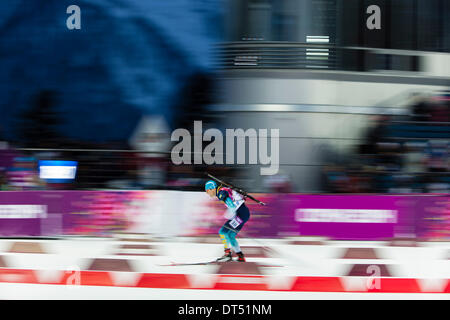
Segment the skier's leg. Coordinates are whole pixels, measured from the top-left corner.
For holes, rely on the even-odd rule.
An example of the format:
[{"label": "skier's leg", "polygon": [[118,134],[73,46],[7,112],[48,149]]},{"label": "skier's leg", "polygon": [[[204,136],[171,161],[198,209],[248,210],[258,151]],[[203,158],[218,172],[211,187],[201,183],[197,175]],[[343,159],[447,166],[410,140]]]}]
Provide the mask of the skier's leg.
[{"label": "skier's leg", "polygon": [[242,252],[238,242],[236,239],[237,232],[231,230],[227,230],[229,231],[227,234],[227,239],[230,244],[231,247],[238,257],[238,259],[237,261],[241,262],[245,262],[244,254]]},{"label": "skier's leg", "polygon": [[234,231],[227,229],[226,238],[229,244],[235,253],[241,252],[241,250],[237,240],[236,239],[236,234],[238,234]]},{"label": "skier's leg", "polygon": [[224,246],[224,256],[220,257],[222,258],[217,259],[217,261],[231,261],[232,259],[232,255],[230,247],[230,244],[227,238],[227,233],[229,230],[224,227],[223,227],[219,230],[219,234],[221,239]]},{"label": "skier's leg", "polygon": [[230,248],[230,244],[227,238],[227,235],[228,229],[227,229],[224,227],[222,227],[219,231],[219,235],[224,246],[224,249],[228,249]]},{"label": "skier's leg", "polygon": [[240,208],[237,210],[237,214],[235,219],[228,223],[228,231],[231,231],[226,235],[228,236],[227,240],[235,253],[239,256],[237,261],[245,262],[245,258],[242,252],[238,242],[236,238],[237,233],[241,230],[245,223],[250,219],[250,213],[246,205],[242,204]]}]

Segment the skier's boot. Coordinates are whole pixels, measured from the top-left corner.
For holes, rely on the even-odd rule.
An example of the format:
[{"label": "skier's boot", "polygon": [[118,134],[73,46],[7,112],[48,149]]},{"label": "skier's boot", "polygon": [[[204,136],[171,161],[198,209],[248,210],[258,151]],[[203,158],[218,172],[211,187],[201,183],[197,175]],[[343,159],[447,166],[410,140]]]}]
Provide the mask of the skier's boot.
[{"label": "skier's boot", "polygon": [[216,262],[225,262],[232,261],[232,254],[230,249],[225,249],[225,251],[224,255],[216,260]]},{"label": "skier's boot", "polygon": [[237,252],[239,253],[236,253],[238,257],[237,261],[240,262],[244,262],[246,261],[243,253],[241,252]]}]

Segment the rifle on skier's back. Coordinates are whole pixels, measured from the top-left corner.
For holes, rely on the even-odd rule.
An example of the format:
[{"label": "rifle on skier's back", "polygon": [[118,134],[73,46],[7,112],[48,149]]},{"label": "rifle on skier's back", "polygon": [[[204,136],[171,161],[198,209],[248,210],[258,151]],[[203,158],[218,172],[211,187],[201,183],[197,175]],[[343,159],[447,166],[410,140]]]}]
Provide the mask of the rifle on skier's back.
[{"label": "rifle on skier's back", "polygon": [[208,177],[209,177],[219,183],[230,188],[230,189],[234,190],[244,196],[256,202],[261,205],[266,205],[265,203],[257,199],[250,195],[245,191],[240,188],[237,187],[220,179],[215,177],[212,175],[208,173],[207,172]]}]

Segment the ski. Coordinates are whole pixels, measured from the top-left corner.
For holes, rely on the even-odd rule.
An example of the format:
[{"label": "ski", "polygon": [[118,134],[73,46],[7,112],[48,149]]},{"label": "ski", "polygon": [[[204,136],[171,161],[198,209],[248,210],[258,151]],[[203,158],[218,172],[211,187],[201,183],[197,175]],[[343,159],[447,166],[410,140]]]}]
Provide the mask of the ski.
[{"label": "ski", "polygon": [[203,265],[209,265],[217,263],[217,264],[221,262],[213,261],[201,262],[185,263],[181,263],[171,262],[170,264],[162,265],[160,266],[186,266]]},{"label": "ski", "polygon": [[212,261],[203,262],[185,263],[177,263],[173,262],[169,264],[161,265],[159,266],[186,266],[205,265],[213,265],[217,264],[218,265],[226,263],[234,262],[238,263],[242,263],[244,262],[239,262],[235,260],[229,261],[224,261],[222,262],[214,260]]}]

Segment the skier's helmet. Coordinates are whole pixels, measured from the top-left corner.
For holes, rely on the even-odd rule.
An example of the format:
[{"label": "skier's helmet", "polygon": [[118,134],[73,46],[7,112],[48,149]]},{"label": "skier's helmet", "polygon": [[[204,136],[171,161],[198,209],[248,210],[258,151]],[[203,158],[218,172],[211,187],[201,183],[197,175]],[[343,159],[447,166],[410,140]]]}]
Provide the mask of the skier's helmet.
[{"label": "skier's helmet", "polygon": [[211,180],[210,180],[206,182],[205,187],[205,191],[208,190],[212,189],[216,189],[217,187],[217,183],[215,181]]}]

